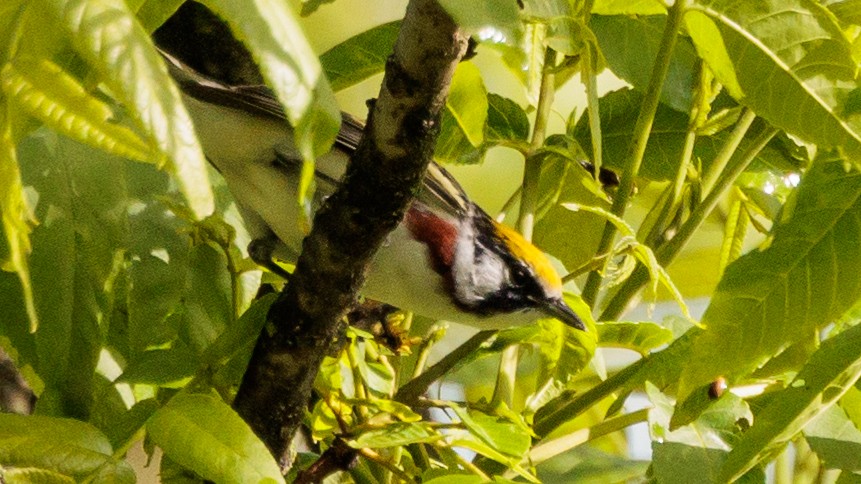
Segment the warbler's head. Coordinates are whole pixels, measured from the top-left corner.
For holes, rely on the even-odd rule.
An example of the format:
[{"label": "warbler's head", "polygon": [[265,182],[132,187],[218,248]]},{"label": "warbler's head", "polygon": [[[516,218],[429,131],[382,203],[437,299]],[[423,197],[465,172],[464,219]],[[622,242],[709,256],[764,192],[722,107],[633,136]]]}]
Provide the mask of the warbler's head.
[{"label": "warbler's head", "polygon": [[450,268],[453,297],[456,303],[466,310],[488,315],[536,310],[576,328],[586,330],[583,322],[565,303],[562,297],[562,281],[545,254],[515,231],[490,219],[484,212],[476,207],[460,226]]}]

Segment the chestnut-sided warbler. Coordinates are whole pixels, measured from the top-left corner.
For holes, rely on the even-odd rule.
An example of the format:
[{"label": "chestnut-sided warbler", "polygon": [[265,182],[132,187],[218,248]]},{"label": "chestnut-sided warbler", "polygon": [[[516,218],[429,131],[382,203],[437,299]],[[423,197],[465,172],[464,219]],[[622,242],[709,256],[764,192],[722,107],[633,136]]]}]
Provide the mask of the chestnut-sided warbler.
[{"label": "chestnut-sided warbler", "polygon": [[[422,188],[401,222],[374,257],[362,292],[364,296],[430,317],[490,329],[529,323],[543,317],[554,317],[574,327],[584,329],[582,321],[562,300],[562,281],[545,254],[510,228],[496,222],[468,198],[456,181],[441,166],[430,164]],[[171,73],[180,87],[207,158],[222,175],[239,208],[253,241],[248,250],[255,261],[271,268],[273,258],[292,260],[298,255],[304,235],[297,195],[301,157],[292,144],[293,135],[275,95],[265,86],[232,86],[201,74],[167,53],[163,53]],[[334,190],[362,134],[362,124],[345,115],[334,149],[316,161],[316,196],[319,201]]]}]

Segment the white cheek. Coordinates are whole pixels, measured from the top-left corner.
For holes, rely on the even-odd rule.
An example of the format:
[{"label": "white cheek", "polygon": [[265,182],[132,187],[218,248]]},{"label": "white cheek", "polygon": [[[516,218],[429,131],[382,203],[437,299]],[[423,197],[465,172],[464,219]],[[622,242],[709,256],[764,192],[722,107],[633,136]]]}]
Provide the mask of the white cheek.
[{"label": "white cheek", "polygon": [[470,306],[478,304],[489,295],[499,291],[508,277],[508,273],[505,263],[497,256],[490,252],[484,252],[477,260],[475,242],[471,228],[464,227],[461,231],[456,247],[452,272],[456,298],[463,304]]}]

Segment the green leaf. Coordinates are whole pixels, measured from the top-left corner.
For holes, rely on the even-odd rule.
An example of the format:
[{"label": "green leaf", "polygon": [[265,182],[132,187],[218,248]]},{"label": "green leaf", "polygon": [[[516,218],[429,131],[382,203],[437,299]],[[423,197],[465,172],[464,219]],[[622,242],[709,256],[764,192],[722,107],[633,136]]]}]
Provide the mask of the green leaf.
[{"label": "green leaf", "polygon": [[[645,92],[649,84],[653,65],[658,52],[666,21],[666,15],[637,16],[623,15],[592,15],[590,22],[590,27],[598,40],[601,52],[609,68],[618,76],[633,85],[635,89]],[[696,50],[688,38],[680,37],[673,52],[667,77],[662,89],[661,103],[683,113],[687,113],[691,108],[695,77],[695,65],[698,58]],[[653,128],[653,135],[660,131]],[[649,2],[659,7],[658,2]],[[602,101],[601,112],[605,109]],[[636,118],[636,110],[631,117]],[[684,115],[685,123],[688,115]]]},{"label": "green leaf", "polygon": [[30,332],[34,332],[38,327],[38,319],[29,264],[27,259],[31,249],[30,227],[33,217],[26,201],[15,143],[12,136],[8,105],[0,99],[0,216],[8,252],[8,260],[0,260],[4,270],[12,270],[17,274],[23,294],[23,303],[28,316]]},{"label": "green leaf", "polygon": [[283,482],[279,467],[265,446],[239,416],[224,402],[208,395],[192,394],[179,394],[152,416],[147,426],[148,435],[172,460],[192,470],[203,478],[216,482],[261,483]]},{"label": "green leaf", "polygon": [[861,470],[861,432],[847,416],[845,412],[837,405],[832,405],[812,420],[805,426],[803,431],[805,438],[813,451],[818,455],[824,467],[830,469]]},{"label": "green leaf", "polygon": [[184,0],[145,0],[137,11],[137,16],[141,24],[147,32],[153,32],[175,13],[184,2]]},{"label": "green leaf", "polygon": [[531,444],[531,438],[522,425],[503,418],[488,415],[475,411],[469,411],[465,408],[454,405],[452,409],[473,436],[479,439],[495,451],[510,457],[521,458],[526,454]]},{"label": "green leaf", "polygon": [[99,482],[97,476],[106,472],[112,472],[116,478],[114,482],[125,483],[134,483],[134,474],[125,462],[114,460],[111,446],[106,436],[90,425],[76,420],[37,416],[25,416],[10,414],[0,414],[0,461],[5,466],[19,467],[23,468],[34,467],[67,476],[79,482],[93,478],[95,482]]},{"label": "green leaf", "polygon": [[835,484],[861,484],[861,474],[857,473],[847,472],[849,471],[843,471],[840,475]]},{"label": "green leaf", "polygon": [[832,321],[855,303],[861,293],[861,247],[857,242],[861,204],[861,173],[845,171],[842,159],[822,157],[803,178],[794,196],[793,203],[784,208],[784,219],[776,224],[772,241],[767,248],[747,254],[728,266],[701,321],[708,329],[697,337],[691,353],[698,356],[686,364],[681,377],[679,393],[681,401],[694,389],[722,376],[733,382],[737,377],[747,374],[781,351]]},{"label": "green leaf", "polygon": [[750,216],[742,200],[736,199],[732,204],[729,213],[726,218],[724,233],[724,237],[721,249],[720,265],[721,273],[725,269],[727,265],[735,260],[740,256],[750,220]]},{"label": "green leaf", "polygon": [[130,192],[144,205],[129,214],[128,270],[128,288],[126,305],[128,313],[128,330],[123,336],[123,346],[128,348],[128,359],[150,347],[161,346],[176,339],[178,328],[177,322],[182,316],[182,299],[185,295],[190,261],[191,241],[188,234],[190,227],[186,222],[173,214],[161,197],[173,195],[168,188],[169,178],[154,170],[142,170],[145,166],[129,164],[127,172]]},{"label": "green leaf", "polygon": [[606,347],[626,348],[637,352],[644,356],[654,349],[669,343],[674,338],[671,330],[662,327],[656,323],[646,322],[601,322],[596,324],[599,346]]},{"label": "green leaf", "polygon": [[70,477],[60,473],[42,469],[25,467],[22,467],[5,470],[0,469],[0,474],[6,483],[11,484],[73,484],[77,481]]},{"label": "green leaf", "polygon": [[16,58],[5,66],[0,74],[1,87],[11,101],[56,131],[78,141],[115,155],[146,162],[157,162],[158,158],[138,135],[128,128],[113,121],[114,113],[108,105],[89,94],[76,79],[48,60]]},{"label": "green leaf", "polygon": [[278,296],[273,292],[255,300],[237,321],[228,326],[206,350],[202,360],[208,365],[224,365],[229,361],[252,348],[265,324],[269,308]]},{"label": "green leaf", "polygon": [[159,407],[158,402],[153,398],[149,398],[138,402],[129,409],[109,420],[102,423],[101,427],[109,438],[114,447],[120,449],[124,448],[130,444],[137,434],[145,425],[148,420]]},{"label": "green leaf", "polygon": [[744,401],[730,394],[718,401],[694,422],[670,432],[670,420],[673,413],[673,402],[659,391],[654,385],[646,382],[646,391],[654,407],[649,413],[649,428],[652,437],[653,461],[653,469],[658,482],[721,482],[718,478],[721,464],[727,457],[727,452],[732,444],[737,440],[740,429],[737,423],[741,420],[753,421],[753,414]]},{"label": "green leaf", "polygon": [[199,360],[195,354],[182,346],[170,349],[146,351],[131,361],[119,378],[117,382],[136,384],[147,384],[170,388],[182,388],[194,374],[199,364]]},{"label": "green leaf", "polygon": [[402,446],[417,443],[429,443],[437,441],[444,437],[426,423],[420,422],[397,422],[381,427],[362,432],[354,439],[347,443],[354,448],[385,448]]},{"label": "green leaf", "polygon": [[447,474],[444,476],[427,479],[427,477],[423,475],[422,482],[426,484],[481,484],[487,482],[483,477],[477,475],[465,474]]},{"label": "green leaf", "polygon": [[51,410],[64,415],[85,417],[92,402],[94,371],[107,327],[107,317],[113,313],[115,284],[123,267],[123,249],[127,234],[126,215],[128,195],[122,174],[124,163],[115,158],[43,129],[19,142],[19,154],[24,181],[38,197],[34,215],[43,222],[34,229],[32,238],[34,250],[29,260],[35,299],[42,323],[35,335],[38,358],[37,371],[54,397],[40,400],[41,411],[47,411],[42,402],[56,402],[62,406]]},{"label": "green leaf", "polygon": [[833,13],[838,20],[846,24],[861,25],[861,0],[823,0],[820,3]]},{"label": "green leaf", "polygon": [[769,452],[787,442],[809,422],[839,399],[861,376],[861,324],[824,341],[788,387],[771,398],[766,406],[758,414],[753,426],[746,432],[730,453],[721,471],[722,480],[730,481],[754,466]]},{"label": "green leaf", "polygon": [[0,4],[0,39],[5,39],[0,45],[0,61],[5,63],[9,58],[12,53],[12,49],[16,47],[14,43],[10,41],[13,37],[13,33],[18,27],[21,19],[20,14],[25,10],[25,6],[29,3],[24,0],[10,0]]},{"label": "green leaf", "polygon": [[471,144],[452,113],[447,108],[442,114],[440,126],[440,131],[434,151],[434,160],[440,163],[475,164],[480,163],[484,158],[487,146],[476,147]]},{"label": "green leaf", "polygon": [[[545,251],[560,259],[564,266],[572,270],[592,260],[599,241],[604,219],[594,214],[585,212],[573,212],[562,207],[561,203],[577,203],[582,205],[599,206],[609,210],[610,206],[609,200],[593,176],[580,165],[580,161],[586,159],[579,144],[570,137],[560,139],[552,136],[546,141],[550,143],[553,139],[554,147],[543,160],[541,178],[539,184],[541,196],[539,203],[541,217],[535,227],[534,242]],[[572,233],[571,227],[577,227],[577,231]]]},{"label": "green leaf", "polygon": [[504,41],[514,44],[518,42],[522,35],[522,23],[519,17],[518,5],[515,0],[491,0],[480,2],[464,2],[457,0],[441,0],[440,4],[459,26],[466,30],[470,35],[477,34],[480,40],[494,36],[494,31],[500,33]]},{"label": "green leaf", "polygon": [[493,93],[488,93],[487,127],[486,138],[489,143],[503,143],[509,141],[527,141],[529,135],[530,125],[526,112],[516,103],[510,99]]},{"label": "green leaf", "polygon": [[[657,110],[639,176],[652,180],[665,181],[672,180],[677,172],[689,123],[688,115],[660,104]],[[623,89],[606,94],[600,100],[600,116],[604,167],[618,171],[625,170],[623,164],[633,136],[636,120],[642,101],[642,92],[630,89]],[[758,170],[797,165],[796,160],[780,147],[779,142],[773,140],[755,158],[751,169]],[[703,170],[707,169],[729,135],[728,130],[711,134],[697,136],[693,155],[703,162]],[[591,131],[588,124],[588,115],[583,115],[576,125],[573,135],[588,156],[592,156]],[[758,133],[752,128],[739,145],[739,150],[744,152]]]},{"label": "green leaf", "polygon": [[195,136],[190,118],[183,106],[177,89],[170,79],[160,57],[144,29],[136,20],[124,1],[114,0],[41,0],[51,9],[71,35],[75,48],[99,73],[102,79],[123,104],[129,107],[137,120],[163,153],[169,156],[173,163],[171,168],[189,205],[197,216],[202,217],[212,212],[214,207],[213,196],[207,179],[205,158]]},{"label": "green leaf", "polygon": [[182,317],[180,325],[180,335],[195,353],[202,354],[234,320],[233,304],[233,289],[231,275],[226,271],[227,261],[223,250],[210,242],[197,245],[191,249],[189,257]]},{"label": "green leaf", "polygon": [[327,4],[332,3],[336,0],[301,0],[302,7],[301,12],[301,16],[305,17],[310,15],[317,11],[321,6]]},{"label": "green leaf", "polygon": [[666,6],[660,0],[595,0],[592,9],[592,14],[603,15],[654,15],[666,13]]},{"label": "green leaf", "polygon": [[592,320],[588,305],[578,296],[566,292],[562,294],[566,302],[576,313],[581,315],[587,328],[585,332],[574,329],[557,320],[540,320],[537,325],[542,331],[528,342],[537,343],[542,360],[542,368],[539,380],[544,381],[551,376],[560,382],[568,382],[573,376],[578,374],[587,366],[594,356],[597,345],[596,333],[594,329],[596,323]]},{"label": "green leaf", "polygon": [[304,160],[311,160],[329,151],[340,127],[340,111],[316,55],[302,33],[302,29],[288,4],[271,0],[254,0],[250,2],[237,2],[230,0],[206,0],[204,3],[228,23],[235,36],[248,46],[269,86],[274,90],[285,109],[288,119],[295,128],[295,142]]},{"label": "green leaf", "polygon": [[422,417],[416,413],[408,406],[399,402],[387,399],[369,398],[371,399],[344,399],[344,402],[353,405],[359,405],[391,415],[403,422],[416,422],[421,421]]},{"label": "green leaf", "polygon": [[461,62],[457,67],[453,76],[446,104],[446,108],[452,115],[468,140],[475,148],[483,145],[485,125],[488,115],[488,102],[487,93],[480,73],[477,67],[471,62]]},{"label": "green leaf", "polygon": [[651,292],[655,294],[659,284],[669,291],[685,317],[691,319],[687,306],[680,292],[673,283],[665,269],[660,265],[651,249],[637,241],[633,229],[622,219],[610,212],[600,207],[594,207],[575,204],[561,204],[564,208],[574,211],[586,211],[604,217],[618,229],[623,238],[621,243],[627,240],[629,247],[624,249],[631,252],[634,258],[648,269],[651,280]]},{"label": "green leaf", "polygon": [[861,153],[861,115],[845,115],[843,107],[848,93],[858,85],[855,75],[857,67],[851,55],[851,48],[840,28],[826,10],[813,2],[790,0],[778,2],[739,2],[732,0],[698,0],[692,8],[697,10],[688,13],[688,30],[700,54],[709,64],[716,76],[738,100],[774,125],[824,148],[841,147],[855,154]]},{"label": "green leaf", "polygon": [[333,47],[320,56],[320,62],[333,90],[337,92],[353,85],[375,74],[383,72],[387,60],[391,53],[399,31],[401,22],[395,21],[380,25],[357,35]]}]

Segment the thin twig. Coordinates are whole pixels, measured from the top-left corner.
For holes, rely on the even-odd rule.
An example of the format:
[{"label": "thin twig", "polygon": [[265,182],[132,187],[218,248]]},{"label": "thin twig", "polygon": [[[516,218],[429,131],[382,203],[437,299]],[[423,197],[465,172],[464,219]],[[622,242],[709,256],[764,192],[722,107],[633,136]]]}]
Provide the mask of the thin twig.
[{"label": "thin twig", "polygon": [[[660,99],[662,88],[668,72],[682,19],[689,0],[677,0],[670,9],[648,88],[634,129],[634,139],[611,210],[614,215],[623,217],[633,190],[634,180],[638,175]],[[594,306],[601,283],[602,278],[599,272],[594,271],[589,274],[582,295],[584,300],[589,304]],[[606,253],[610,248],[616,233],[615,225],[607,221],[596,253]]]}]

